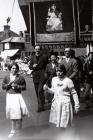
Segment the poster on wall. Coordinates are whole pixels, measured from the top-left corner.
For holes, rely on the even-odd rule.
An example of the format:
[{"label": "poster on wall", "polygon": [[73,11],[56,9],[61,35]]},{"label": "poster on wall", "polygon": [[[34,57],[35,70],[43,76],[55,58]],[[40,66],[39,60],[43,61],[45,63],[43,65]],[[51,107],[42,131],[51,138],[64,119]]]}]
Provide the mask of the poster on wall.
[{"label": "poster on wall", "polygon": [[64,42],[74,41],[74,33],[75,29],[74,26],[74,21],[73,4],[73,0],[59,0],[55,1],[55,0],[54,1],[36,2],[34,3],[34,7],[35,25],[35,29],[36,43],[59,43],[63,41]]}]

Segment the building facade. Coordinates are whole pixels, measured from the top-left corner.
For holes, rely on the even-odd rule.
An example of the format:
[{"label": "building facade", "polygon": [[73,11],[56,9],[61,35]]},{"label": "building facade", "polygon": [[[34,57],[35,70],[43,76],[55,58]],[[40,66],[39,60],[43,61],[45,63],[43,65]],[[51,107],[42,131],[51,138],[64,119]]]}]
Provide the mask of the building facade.
[{"label": "building facade", "polygon": [[[26,24],[27,28],[27,32],[25,34],[25,39],[26,47],[28,51],[29,54],[32,53],[35,45],[41,45],[42,47],[45,51],[46,53],[46,50],[50,51],[52,50],[57,51],[59,55],[63,55],[64,51],[64,48],[68,46],[73,48],[78,51],[76,51],[77,55],[86,54],[86,47],[87,45],[87,51],[90,51],[90,48],[93,44],[93,0],[67,0],[19,0],[19,4],[23,14]],[[86,26],[87,24],[89,28],[87,32],[86,31]]]}]

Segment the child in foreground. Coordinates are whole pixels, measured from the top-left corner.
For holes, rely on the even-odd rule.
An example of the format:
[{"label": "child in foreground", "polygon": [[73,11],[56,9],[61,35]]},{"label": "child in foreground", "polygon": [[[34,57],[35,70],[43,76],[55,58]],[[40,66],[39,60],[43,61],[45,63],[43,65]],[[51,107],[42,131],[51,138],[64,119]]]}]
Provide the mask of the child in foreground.
[{"label": "child in foreground", "polygon": [[44,90],[45,90],[50,93],[55,95],[54,96],[52,102],[50,113],[50,117],[49,122],[52,123],[56,124],[56,127],[60,127],[65,128],[69,126],[69,125],[71,126],[73,118],[73,110],[70,97],[72,96],[70,95],[72,95],[74,102],[74,112],[77,114],[79,110],[80,107],[77,93],[74,87],[74,85],[71,79],[69,79],[66,75],[66,70],[64,65],[59,65],[56,69],[57,76],[52,79],[52,87],[50,88],[46,85],[44,85]]}]

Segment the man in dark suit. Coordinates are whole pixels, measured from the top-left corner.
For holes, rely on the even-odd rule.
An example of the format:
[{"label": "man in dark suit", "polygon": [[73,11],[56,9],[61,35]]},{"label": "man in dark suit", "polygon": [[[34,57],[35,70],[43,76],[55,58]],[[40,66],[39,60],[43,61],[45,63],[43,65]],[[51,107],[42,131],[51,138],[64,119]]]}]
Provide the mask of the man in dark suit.
[{"label": "man in dark suit", "polygon": [[64,54],[65,52],[65,57],[59,62],[65,66],[67,72],[66,75],[71,79],[72,79],[73,82],[78,95],[79,97],[80,94],[78,92],[78,79],[79,81],[78,76],[78,64],[76,59],[72,58],[71,57],[71,49],[70,48],[66,48]]},{"label": "man in dark suit", "polygon": [[77,88],[77,92],[79,97],[80,97],[80,87],[84,82],[84,77],[83,64],[80,58],[81,57],[76,57],[75,54],[75,50],[71,49],[71,58],[75,59],[77,61],[78,67],[78,75],[76,76],[77,78],[77,83],[79,84],[76,84]]},{"label": "man in dark suit", "polygon": [[91,107],[93,107],[93,52],[89,52],[88,56],[85,62],[84,67],[85,82],[85,99],[86,107],[84,108],[89,109]]},{"label": "man in dark suit", "polygon": [[34,85],[37,97],[38,103],[38,110],[36,111],[40,112],[44,110],[45,99],[44,94],[43,88],[44,82],[44,74],[46,66],[48,62],[48,56],[47,56],[43,54],[42,55],[42,50],[40,46],[35,46],[35,55],[32,56],[30,62],[29,67],[33,72],[32,71]]}]

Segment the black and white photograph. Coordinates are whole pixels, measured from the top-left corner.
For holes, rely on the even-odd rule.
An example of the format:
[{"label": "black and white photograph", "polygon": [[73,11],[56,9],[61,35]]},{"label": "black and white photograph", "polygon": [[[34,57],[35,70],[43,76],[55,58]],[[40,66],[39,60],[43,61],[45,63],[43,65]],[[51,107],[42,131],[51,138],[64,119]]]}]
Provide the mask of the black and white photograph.
[{"label": "black and white photograph", "polygon": [[0,0],[0,140],[93,140],[93,88],[93,20],[93,0]]},{"label": "black and white photograph", "polygon": [[[74,40],[74,34],[73,36],[74,30],[74,17],[73,4],[72,0],[61,0],[55,1],[55,0],[53,1],[40,2],[36,2],[34,5],[34,9],[35,23],[34,22],[35,26],[36,34],[35,32],[36,39],[36,43],[49,43],[53,42],[56,43],[60,43],[62,41],[68,40],[68,36],[70,36],[70,42],[71,40],[71,39]],[[71,37],[72,35],[72,38]]]}]

